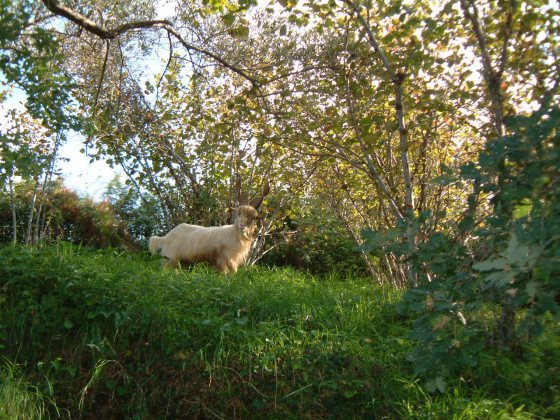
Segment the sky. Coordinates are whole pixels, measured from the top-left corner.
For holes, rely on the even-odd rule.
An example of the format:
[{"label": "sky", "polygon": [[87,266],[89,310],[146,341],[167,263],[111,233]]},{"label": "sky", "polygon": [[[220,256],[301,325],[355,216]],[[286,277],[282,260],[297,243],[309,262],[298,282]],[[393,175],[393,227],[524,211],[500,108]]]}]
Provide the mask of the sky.
[{"label": "sky", "polygon": [[83,141],[83,137],[75,133],[68,135],[68,140],[61,148],[59,154],[59,158],[57,167],[64,181],[65,186],[75,191],[81,196],[90,198],[96,201],[100,201],[108,183],[117,175],[122,175],[122,171],[117,168],[113,169],[102,160],[96,161],[90,163],[91,157],[79,151],[84,148]]},{"label": "sky", "polygon": [[[100,201],[108,183],[117,175],[121,175],[121,180],[127,178],[120,168],[112,168],[102,160],[91,162],[91,149],[89,154],[82,153],[84,137],[77,133],[67,133],[68,140],[60,147],[57,163],[57,172],[64,181],[65,186],[77,192],[80,196],[90,198],[96,201]],[[9,97],[4,103],[0,103],[0,128],[7,123],[6,116],[9,109],[16,107],[23,110],[26,97],[24,92],[16,89],[14,94]],[[155,73],[161,73],[163,65],[159,56],[153,56],[152,61],[145,66],[147,78]],[[173,2],[163,1],[157,10],[159,20],[172,15],[174,11]],[[0,82],[5,80],[0,71]],[[163,51],[162,55],[167,56],[169,52]]]},{"label": "sky", "polygon": [[[117,174],[123,174],[118,168],[112,169],[103,160],[90,163],[90,157],[80,151],[83,147],[83,136],[76,133],[68,133],[68,140],[60,147],[56,171],[64,181],[65,186],[75,191],[82,197],[88,197],[100,201],[107,185]],[[8,123],[7,116],[9,109],[17,108],[23,110],[25,99],[25,94],[20,90],[15,89],[14,94],[9,96],[5,102],[0,105],[0,128]],[[0,72],[0,82],[4,79]]]}]

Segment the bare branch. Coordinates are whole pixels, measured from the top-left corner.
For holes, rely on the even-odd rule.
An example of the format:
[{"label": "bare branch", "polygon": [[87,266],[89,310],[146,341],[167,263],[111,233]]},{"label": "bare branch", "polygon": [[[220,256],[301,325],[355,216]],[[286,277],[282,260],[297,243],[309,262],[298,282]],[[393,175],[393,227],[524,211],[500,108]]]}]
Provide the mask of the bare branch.
[{"label": "bare branch", "polygon": [[364,156],[366,160],[367,172],[373,179],[379,188],[385,195],[394,212],[400,217],[404,217],[404,214],[400,210],[397,204],[379,173],[371,159],[371,157],[367,150],[365,143],[361,135],[356,118],[355,112],[349,89],[349,83],[347,78],[346,80],[346,93],[349,112],[354,132],[359,142]]},{"label": "bare branch", "polygon": [[249,75],[243,70],[238,67],[231,64],[225,60],[213,53],[209,51],[193,45],[187,42],[176,30],[171,27],[169,23],[163,23],[155,25],[165,30],[172,35],[188,50],[197,52],[213,59],[224,67],[238,74],[244,78],[249,81],[256,87],[260,86],[261,83],[255,78]]},{"label": "bare branch", "polygon": [[[366,32],[370,43],[381,62],[394,87],[395,101],[395,116],[399,128],[400,152],[405,192],[405,199],[404,216],[414,211],[414,194],[410,172],[410,167],[408,149],[408,130],[406,126],[403,96],[403,86],[406,76],[406,72],[395,71],[376,38],[370,25],[362,13],[362,11],[353,0],[342,0],[351,8],[356,20],[359,21]],[[413,227],[410,223],[407,223],[407,236],[411,251],[417,247],[417,237]],[[408,269],[410,284],[415,286],[417,281],[417,276],[414,270],[409,265]],[[378,175],[374,174],[377,180]],[[395,205],[391,205],[395,210]]]},{"label": "bare branch", "polygon": [[516,6],[516,0],[510,0],[510,7],[508,12],[504,30],[504,37],[500,62],[500,66],[498,72],[500,78],[504,73],[507,62],[507,53],[509,42],[512,32],[512,24],[514,11]]},{"label": "bare branch", "polygon": [[496,71],[492,63],[491,57],[487,47],[480,20],[477,7],[474,1],[466,2],[469,0],[460,0],[461,6],[466,19],[472,24],[473,31],[477,40],[481,55],[483,66],[486,73],[485,78],[488,85],[488,89],[493,108],[492,112],[494,125],[499,136],[504,136],[505,130],[503,112],[503,96],[501,92],[501,84],[503,69],[505,69],[507,54],[507,46],[511,30],[511,20],[508,22],[510,30],[506,32],[506,37],[502,52],[502,60],[499,71]]},{"label": "bare branch", "polygon": [[396,75],[391,64],[387,58],[385,54],[381,48],[379,43],[369,24],[364,17],[361,12],[357,5],[351,0],[342,0],[348,5],[349,5],[357,19],[358,19],[367,33],[370,45],[374,48],[375,51],[392,81]]},{"label": "bare branch", "polygon": [[93,112],[95,118],[95,115],[98,103],[99,96],[104,78],[110,49],[110,41],[108,38],[106,41],[106,51],[104,60],[100,77],[95,97],[94,101]]},{"label": "bare branch", "polygon": [[159,92],[161,84],[170,66],[173,59],[173,44],[171,38],[171,34],[168,33],[169,47],[169,55],[167,63],[165,68],[161,76],[158,81],[156,88],[156,99],[160,98],[159,97]]}]

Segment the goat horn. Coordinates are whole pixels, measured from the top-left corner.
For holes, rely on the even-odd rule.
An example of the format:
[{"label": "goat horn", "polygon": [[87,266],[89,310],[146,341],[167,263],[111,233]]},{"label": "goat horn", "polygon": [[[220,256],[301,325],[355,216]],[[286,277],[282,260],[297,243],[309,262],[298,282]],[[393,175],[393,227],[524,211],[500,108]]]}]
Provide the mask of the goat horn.
[{"label": "goat horn", "polygon": [[238,201],[240,205],[247,205],[248,203],[248,198],[246,194],[241,191],[241,177],[237,172],[236,177],[236,182],[235,187],[237,194]]},{"label": "goat horn", "polygon": [[254,198],[251,202],[250,204],[253,208],[258,209],[262,203],[262,202],[266,196],[270,193],[270,185],[268,179],[266,179],[263,188],[263,194],[259,197]]}]

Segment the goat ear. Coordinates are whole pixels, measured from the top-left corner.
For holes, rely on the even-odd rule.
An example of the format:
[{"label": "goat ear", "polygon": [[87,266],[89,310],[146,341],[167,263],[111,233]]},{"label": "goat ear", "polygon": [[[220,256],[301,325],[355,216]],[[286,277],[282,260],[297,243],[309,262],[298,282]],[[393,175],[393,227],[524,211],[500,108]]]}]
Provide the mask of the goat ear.
[{"label": "goat ear", "polygon": [[263,194],[259,197],[254,198],[251,202],[250,204],[253,208],[258,209],[262,203],[263,199],[270,193],[270,185],[268,179],[266,179],[263,188]]},{"label": "goat ear", "polygon": [[235,187],[237,194],[239,205],[248,205],[248,198],[246,194],[241,191],[241,178],[239,174],[236,174],[236,183]]}]

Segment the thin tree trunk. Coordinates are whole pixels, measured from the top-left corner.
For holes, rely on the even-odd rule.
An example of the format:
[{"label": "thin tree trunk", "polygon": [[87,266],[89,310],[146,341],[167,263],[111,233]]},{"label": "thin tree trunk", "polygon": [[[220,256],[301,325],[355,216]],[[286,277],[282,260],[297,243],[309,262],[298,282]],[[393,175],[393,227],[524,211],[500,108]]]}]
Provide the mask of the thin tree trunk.
[{"label": "thin tree trunk", "polygon": [[31,244],[32,238],[33,217],[35,212],[35,205],[37,196],[37,192],[39,187],[38,176],[36,176],[34,180],[35,182],[35,186],[33,192],[32,200],[27,224],[26,236],[25,237],[25,242],[27,245]]},{"label": "thin tree trunk", "polygon": [[263,248],[265,243],[265,238],[270,231],[275,218],[279,212],[283,207],[283,202],[281,201],[274,211],[272,215],[265,220],[262,221],[267,223],[263,225],[258,234],[258,239],[251,244],[251,249],[247,261],[247,265],[253,265],[260,259],[264,256]]},{"label": "thin tree trunk", "polygon": [[[263,221],[263,227],[259,230],[258,240],[253,243],[247,262],[248,265],[254,265],[267,252],[263,252],[266,237],[271,230],[273,224],[279,212],[286,206],[292,202],[298,192],[308,184],[310,180],[314,175],[319,166],[319,163],[323,160],[320,156],[311,166],[304,179],[298,184],[291,189],[291,194],[288,196],[286,195],[281,198],[273,213]],[[272,168],[270,168],[269,173],[272,173]]]},{"label": "thin tree trunk", "polygon": [[[408,148],[408,131],[406,126],[403,99],[403,83],[406,77],[406,73],[395,72],[392,65],[381,48],[371,27],[363,16],[359,7],[351,0],[342,0],[351,7],[354,17],[359,21],[366,32],[369,42],[380,60],[388,76],[394,87],[395,101],[395,115],[399,130],[399,138],[404,187],[405,189],[405,200],[404,217],[406,221],[406,233],[409,246],[409,253],[412,254],[416,252],[417,246],[417,237],[415,229],[413,225],[414,211],[414,196],[410,171],[409,155]],[[409,264],[407,269],[408,273],[409,283],[412,287],[417,287],[417,274]]]},{"label": "thin tree trunk", "polygon": [[513,348],[515,345],[516,334],[515,333],[515,312],[512,306],[512,301],[513,299],[511,295],[506,294],[503,298],[502,305],[502,314],[499,322],[499,326],[500,336],[499,338],[501,347],[506,347]]},{"label": "thin tree trunk", "polygon": [[13,184],[11,176],[8,179],[9,188],[10,192],[11,208],[12,216],[13,234],[12,241],[14,244],[17,243],[17,219],[16,210],[15,197],[13,188]]},{"label": "thin tree trunk", "polygon": [[57,136],[50,163],[49,164],[48,170],[45,175],[45,179],[41,190],[41,194],[35,222],[33,237],[33,243],[38,244],[40,237],[39,232],[42,232],[41,225],[42,225],[41,221],[42,219],[44,224],[44,217],[43,206],[45,199],[46,195],[46,191],[52,179],[52,175],[54,171],[59,146],[61,138],[60,131]]},{"label": "thin tree trunk", "polygon": [[384,257],[386,266],[389,273],[389,282],[395,286],[396,286],[397,282],[396,281],[396,275],[393,270],[390,260],[387,254],[385,254]]},{"label": "thin tree trunk", "polygon": [[[380,284],[384,284],[382,277],[376,272],[375,268],[372,263],[367,254],[364,250],[360,250],[360,257],[365,263],[372,278]],[[344,224],[348,232],[351,236],[356,246],[358,247],[362,245],[362,242],[352,229],[346,219],[339,214],[339,217]]]},{"label": "thin tree trunk", "polygon": [[[335,211],[339,219],[344,225],[347,231],[352,238],[357,248],[360,247],[363,243],[350,225],[349,221],[342,213],[336,204],[336,201],[333,195],[331,195],[331,201],[330,205]],[[380,285],[385,283],[382,278],[377,272],[366,252],[362,249],[360,252],[360,257],[365,263],[372,278],[376,280]],[[353,206],[355,211],[359,214],[364,224],[370,229],[372,228],[366,216],[362,212],[359,207],[355,202],[353,198],[349,193],[347,188],[344,188],[347,198]],[[340,183],[344,183],[341,175],[336,166],[334,170],[336,176]]]},{"label": "thin tree trunk", "polygon": [[508,58],[508,50],[509,42],[511,37],[513,16],[517,3],[515,0],[510,0],[503,29],[504,36],[500,58],[497,67],[493,64],[487,44],[481,21],[479,17],[479,12],[475,1],[471,0],[460,0],[461,8],[466,19],[471,23],[474,34],[477,41],[484,70],[484,77],[486,81],[491,102],[490,108],[494,125],[497,135],[501,137],[506,134],[504,122],[504,97],[502,91],[503,76]]}]

